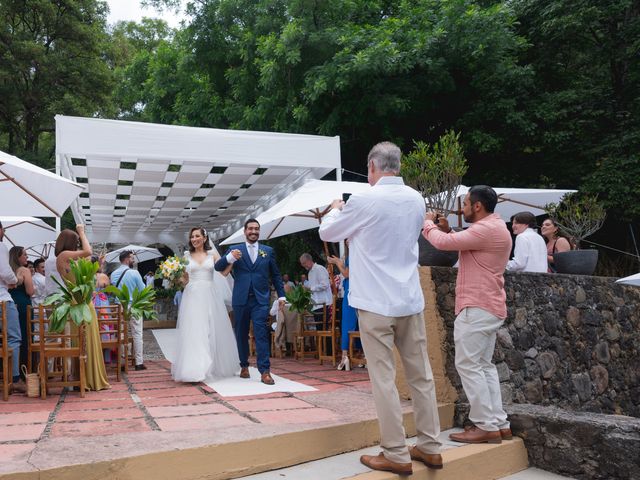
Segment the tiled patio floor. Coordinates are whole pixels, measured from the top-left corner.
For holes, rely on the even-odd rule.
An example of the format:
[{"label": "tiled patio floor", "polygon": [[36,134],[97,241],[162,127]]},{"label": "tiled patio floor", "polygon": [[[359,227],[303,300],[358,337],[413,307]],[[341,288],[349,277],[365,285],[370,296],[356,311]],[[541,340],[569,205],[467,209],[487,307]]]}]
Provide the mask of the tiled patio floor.
[{"label": "tiled patio floor", "polygon": [[[147,371],[131,371],[118,382],[111,378],[111,390],[88,393],[82,399],[77,392],[62,391],[51,395],[45,400],[28,398],[23,395],[12,395],[7,403],[0,401],[0,473],[17,472],[107,459],[122,456],[230,441],[343,423],[347,421],[373,417],[373,403],[366,369],[356,369],[350,372],[338,372],[331,365],[319,365],[317,360],[295,361],[291,359],[272,359],[272,373],[315,387],[317,392],[277,393],[245,397],[221,397],[205,384],[176,383],[171,379],[169,361],[160,360],[145,360]],[[72,445],[76,456],[56,458],[54,453]]]}]

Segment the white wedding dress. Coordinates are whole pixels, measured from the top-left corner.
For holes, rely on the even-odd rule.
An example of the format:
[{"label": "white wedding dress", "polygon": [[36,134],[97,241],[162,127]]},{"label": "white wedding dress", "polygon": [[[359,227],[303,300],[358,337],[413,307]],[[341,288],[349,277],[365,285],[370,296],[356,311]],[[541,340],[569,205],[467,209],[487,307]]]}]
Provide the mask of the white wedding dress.
[{"label": "white wedding dress", "polygon": [[214,270],[214,255],[209,250],[206,258],[201,265],[187,253],[185,255],[189,262],[186,268],[189,278],[183,294],[179,309],[177,325],[177,349],[171,371],[173,380],[183,382],[198,382],[206,380],[212,380],[234,376],[240,370],[236,341],[225,304],[225,297],[230,295],[229,286],[224,277]]}]

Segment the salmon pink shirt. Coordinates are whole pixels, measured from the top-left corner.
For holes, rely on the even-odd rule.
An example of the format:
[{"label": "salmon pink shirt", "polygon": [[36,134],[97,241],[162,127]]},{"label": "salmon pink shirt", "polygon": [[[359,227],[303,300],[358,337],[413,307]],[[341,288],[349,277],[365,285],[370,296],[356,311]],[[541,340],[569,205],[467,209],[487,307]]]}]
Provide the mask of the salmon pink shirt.
[{"label": "salmon pink shirt", "polygon": [[456,292],[455,311],[456,315],[465,308],[470,307],[480,308],[504,320],[507,316],[506,303],[506,294],[504,288],[504,272],[510,255],[512,244],[511,236],[504,222],[499,215],[494,213],[474,223],[464,231],[449,233],[443,233],[431,220],[425,220],[423,228],[423,236],[437,249],[448,251],[459,251],[459,265],[456,284]]}]

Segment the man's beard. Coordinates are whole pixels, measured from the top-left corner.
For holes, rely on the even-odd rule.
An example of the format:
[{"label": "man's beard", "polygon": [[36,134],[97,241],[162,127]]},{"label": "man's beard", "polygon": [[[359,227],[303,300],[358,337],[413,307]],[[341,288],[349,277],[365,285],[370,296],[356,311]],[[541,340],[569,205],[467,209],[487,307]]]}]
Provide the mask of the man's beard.
[{"label": "man's beard", "polygon": [[475,219],[475,214],[473,211],[469,216],[463,215],[464,221],[468,223],[474,223]]}]

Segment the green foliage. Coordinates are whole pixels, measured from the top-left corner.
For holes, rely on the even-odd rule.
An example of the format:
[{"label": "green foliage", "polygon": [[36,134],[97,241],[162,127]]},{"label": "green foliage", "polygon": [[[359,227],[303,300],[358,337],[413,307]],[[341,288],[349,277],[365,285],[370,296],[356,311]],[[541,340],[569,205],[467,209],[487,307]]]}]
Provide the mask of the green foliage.
[{"label": "green foliage", "polygon": [[429,208],[448,213],[453,209],[460,183],[468,168],[462,145],[459,140],[460,134],[451,130],[447,132],[432,146],[427,143],[420,141],[415,142],[415,149],[403,156],[401,166],[401,175],[408,184],[420,192],[427,200]]},{"label": "green foliage", "polygon": [[286,300],[290,305],[290,310],[291,310],[300,314],[304,314],[306,312],[310,309],[312,305],[311,296],[311,290],[305,289],[302,285],[298,285],[286,293]]},{"label": "green foliage", "polygon": [[598,200],[597,196],[577,193],[573,193],[564,196],[559,204],[548,204],[545,209],[549,215],[560,228],[562,230],[573,238],[578,248],[580,244],[585,238],[599,230],[604,222],[606,216],[606,212],[604,208]]},{"label": "green foliage", "polygon": [[150,286],[145,287],[141,292],[137,287],[131,293],[125,283],[119,288],[113,285],[108,286],[104,291],[111,294],[119,301],[122,306],[124,320],[128,322],[131,318],[135,318],[151,320],[156,318],[156,313],[154,308],[155,302],[155,290]]},{"label": "green foliage", "polygon": [[92,301],[92,296],[95,289],[95,276],[99,268],[98,263],[83,258],[70,261],[70,270],[75,280],[62,279],[62,284],[55,277],[51,277],[60,286],[60,292],[53,294],[46,298],[45,305],[54,307],[50,316],[50,330],[58,333],[63,331],[67,321],[71,320],[77,325],[91,322],[92,318],[89,305]]}]

